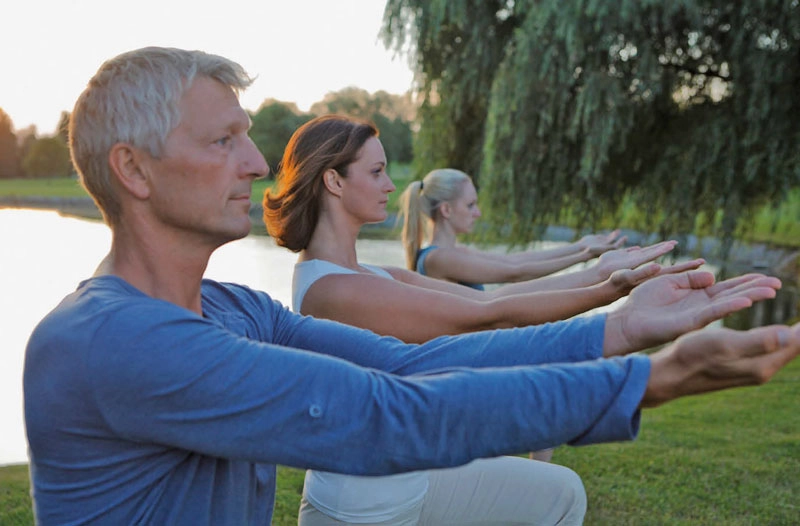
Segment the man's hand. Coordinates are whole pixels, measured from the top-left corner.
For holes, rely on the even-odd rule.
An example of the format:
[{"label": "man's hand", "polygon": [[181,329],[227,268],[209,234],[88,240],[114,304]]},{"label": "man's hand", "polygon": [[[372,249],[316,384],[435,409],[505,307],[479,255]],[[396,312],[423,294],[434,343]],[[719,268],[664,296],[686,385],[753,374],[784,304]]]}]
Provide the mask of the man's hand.
[{"label": "man's hand", "polygon": [[712,322],[736,311],[749,307],[755,302],[774,297],[781,284],[779,279],[754,273],[715,283],[713,273],[695,270],[676,274],[663,275],[649,280],[633,289],[625,303],[607,315],[604,348],[604,356],[625,354],[668,342],[690,331],[701,328]]},{"label": "man's hand", "polygon": [[644,396],[641,402],[640,407],[653,407],[679,397],[741,386],[762,384],[769,380],[785,365],[800,354],[800,323],[790,327],[777,325],[742,331],[726,329],[710,329],[685,335],[651,356],[651,373]]}]

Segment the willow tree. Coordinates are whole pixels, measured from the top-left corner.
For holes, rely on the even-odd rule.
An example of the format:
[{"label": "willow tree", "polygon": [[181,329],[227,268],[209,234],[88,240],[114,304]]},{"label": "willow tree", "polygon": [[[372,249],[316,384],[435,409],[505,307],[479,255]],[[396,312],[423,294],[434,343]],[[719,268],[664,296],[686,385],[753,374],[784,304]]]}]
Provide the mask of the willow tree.
[{"label": "willow tree", "polygon": [[748,213],[765,204],[780,202],[800,180],[800,7],[797,0],[744,0],[737,2],[690,0],[548,0],[508,1],[388,0],[383,30],[387,44],[410,52],[424,101],[417,156],[427,167],[449,165],[464,168],[476,176],[491,225],[507,230],[516,241],[533,239],[541,226],[568,218],[589,225],[620,212],[623,203],[634,203],[643,212],[639,226],[671,235],[695,231],[701,217],[716,224],[722,237],[729,241]]}]

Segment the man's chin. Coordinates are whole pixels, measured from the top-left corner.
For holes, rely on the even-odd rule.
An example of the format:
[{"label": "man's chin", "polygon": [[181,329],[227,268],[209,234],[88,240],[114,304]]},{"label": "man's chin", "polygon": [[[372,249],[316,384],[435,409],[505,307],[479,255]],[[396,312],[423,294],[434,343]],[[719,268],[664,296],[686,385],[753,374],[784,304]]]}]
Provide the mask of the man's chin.
[{"label": "man's chin", "polygon": [[236,227],[233,227],[217,232],[215,237],[216,243],[220,246],[246,237],[251,232],[251,224],[248,218],[247,224]]}]

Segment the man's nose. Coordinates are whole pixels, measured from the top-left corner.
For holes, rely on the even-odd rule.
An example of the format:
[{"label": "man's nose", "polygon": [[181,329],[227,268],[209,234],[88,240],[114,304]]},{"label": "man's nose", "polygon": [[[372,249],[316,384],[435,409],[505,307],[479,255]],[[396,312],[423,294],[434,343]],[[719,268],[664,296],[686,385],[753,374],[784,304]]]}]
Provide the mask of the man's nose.
[{"label": "man's nose", "polygon": [[266,177],[269,173],[270,169],[265,159],[252,140],[248,136],[247,147],[245,153],[245,157],[243,165],[248,176],[258,178]]}]

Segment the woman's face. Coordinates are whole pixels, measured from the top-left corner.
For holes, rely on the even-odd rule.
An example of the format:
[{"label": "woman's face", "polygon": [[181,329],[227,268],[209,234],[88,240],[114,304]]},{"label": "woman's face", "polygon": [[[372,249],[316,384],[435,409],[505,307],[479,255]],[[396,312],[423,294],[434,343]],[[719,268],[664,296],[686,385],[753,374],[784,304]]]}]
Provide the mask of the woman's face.
[{"label": "woman's face", "polygon": [[396,190],[395,186],[386,172],[387,160],[381,142],[377,137],[371,137],[363,145],[356,160],[347,167],[347,175],[343,179],[342,203],[345,210],[362,224],[381,222],[385,220],[388,215],[386,209],[388,201],[388,194]]},{"label": "woman's face", "polygon": [[447,219],[456,234],[467,233],[472,232],[475,222],[481,215],[477,202],[477,192],[471,180],[463,182],[461,194],[456,198],[448,202],[450,206],[450,214]]}]

